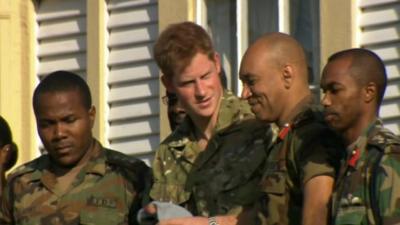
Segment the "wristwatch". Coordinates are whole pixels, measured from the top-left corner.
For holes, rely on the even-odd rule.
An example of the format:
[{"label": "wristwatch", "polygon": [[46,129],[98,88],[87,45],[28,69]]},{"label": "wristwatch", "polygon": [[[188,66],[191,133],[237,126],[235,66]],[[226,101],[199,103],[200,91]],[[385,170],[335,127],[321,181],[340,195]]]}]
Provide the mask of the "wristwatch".
[{"label": "wristwatch", "polygon": [[208,220],[208,224],[211,225],[219,225],[216,220],[216,217],[209,217]]}]

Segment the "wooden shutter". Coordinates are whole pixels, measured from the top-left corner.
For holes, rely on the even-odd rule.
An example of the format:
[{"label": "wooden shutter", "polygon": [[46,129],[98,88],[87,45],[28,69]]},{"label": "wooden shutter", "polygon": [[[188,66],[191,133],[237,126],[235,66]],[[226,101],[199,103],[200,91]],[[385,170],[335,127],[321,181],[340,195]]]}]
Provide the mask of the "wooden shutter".
[{"label": "wooden shutter", "polygon": [[39,3],[37,12],[38,34],[37,40],[38,44],[38,75],[40,77],[56,70],[68,70],[79,74],[86,78],[86,1],[78,0],[43,0]]},{"label": "wooden shutter", "polygon": [[361,31],[360,39],[361,43],[361,47],[372,50],[382,58],[386,66],[388,77],[388,83],[384,101],[381,108],[380,114],[383,119],[386,126],[397,134],[400,134],[399,124],[400,122],[400,41],[400,2],[396,0],[361,0],[359,6],[361,13],[359,24]]},{"label": "wooden shutter", "polygon": [[118,150],[131,155],[135,155],[143,159],[148,162],[152,158],[153,152],[158,146],[160,142],[159,137],[159,74],[157,66],[152,57],[152,48],[158,34],[158,23],[157,0],[110,0],[108,4],[109,18],[107,27],[109,34],[109,40],[108,44],[109,52],[108,66],[109,70],[108,84],[109,88],[108,102],[109,106],[109,112],[108,121],[109,125],[108,134],[108,139],[111,148]]}]

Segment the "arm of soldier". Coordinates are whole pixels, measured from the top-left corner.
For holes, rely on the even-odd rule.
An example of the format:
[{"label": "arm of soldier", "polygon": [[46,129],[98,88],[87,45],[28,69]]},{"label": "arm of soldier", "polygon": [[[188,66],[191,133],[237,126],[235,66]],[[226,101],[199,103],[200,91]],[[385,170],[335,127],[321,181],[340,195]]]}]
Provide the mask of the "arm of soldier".
[{"label": "arm of soldier", "polygon": [[[305,225],[315,224],[322,225],[328,223],[329,205],[334,185],[334,178],[339,166],[341,151],[343,151],[341,144],[334,144],[337,142],[326,132],[320,132],[325,136],[318,141],[313,141],[312,150],[303,160],[306,162],[302,167],[303,173],[303,210],[302,208],[303,217],[302,224]],[[338,140],[337,143],[341,143]]]},{"label": "arm of soldier", "polygon": [[[209,223],[209,218],[205,217],[187,217],[185,218],[180,218],[164,220],[159,222],[158,225],[208,225]],[[228,216],[219,216],[215,217],[217,224],[222,225],[236,225],[238,224],[238,220],[236,216],[230,215],[226,215]]]},{"label": "arm of soldier", "polygon": [[378,171],[377,178],[377,184],[375,192],[378,199],[378,204],[380,213],[382,220],[382,225],[389,225],[400,224],[400,191],[396,188],[400,186],[400,154],[390,154],[384,156],[381,161],[380,167]]},{"label": "arm of soldier", "polygon": [[152,176],[151,169],[149,168],[143,163],[144,165],[138,174],[140,177],[137,179],[139,183],[135,183],[136,194],[130,208],[129,213],[129,224],[136,225],[138,224],[137,219],[138,213],[141,208],[146,206],[150,201],[149,193],[152,181]]},{"label": "arm of soldier", "polygon": [[313,225],[311,224],[320,225],[327,224],[328,218],[328,206],[332,192],[334,181],[334,179],[330,176],[323,175],[314,177],[307,181],[304,187],[303,199],[303,212],[302,210],[303,217],[302,224],[305,225]]}]

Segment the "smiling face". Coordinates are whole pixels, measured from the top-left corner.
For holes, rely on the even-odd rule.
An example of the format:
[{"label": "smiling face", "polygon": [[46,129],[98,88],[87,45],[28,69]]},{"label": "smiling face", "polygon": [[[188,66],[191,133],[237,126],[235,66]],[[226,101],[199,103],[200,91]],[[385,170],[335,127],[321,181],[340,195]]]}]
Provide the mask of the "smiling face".
[{"label": "smiling face", "polygon": [[53,162],[62,167],[73,167],[81,161],[90,148],[93,141],[92,133],[91,130],[94,122],[95,114],[95,110],[93,106],[89,110],[84,106],[80,92],[73,90],[68,91],[48,92],[40,93],[37,108],[35,112],[38,132],[41,139]]},{"label": "smiling face", "polygon": [[177,95],[179,101],[186,112],[192,119],[199,118],[208,118],[218,114],[218,109],[222,96],[223,91],[219,75],[220,71],[220,62],[217,54],[214,55],[214,60],[212,60],[206,55],[198,52],[193,58],[189,65],[180,73],[175,75],[169,80],[165,82],[168,89]]},{"label": "smiling face", "polygon": [[282,96],[283,84],[280,78],[281,70],[275,60],[269,59],[267,55],[260,53],[250,51],[246,54],[242,61],[240,69],[240,78],[243,84],[242,98],[246,99],[251,107],[251,109],[258,119],[268,122],[278,122],[282,113],[282,109],[285,104],[284,99]]},{"label": "smiling face", "polygon": [[357,126],[362,117],[362,112],[363,92],[362,85],[352,76],[350,71],[351,61],[349,58],[342,58],[329,62],[324,69],[321,81],[321,89],[323,90],[324,94],[321,102],[325,110],[325,120],[329,123],[331,127],[340,132],[345,132]]}]

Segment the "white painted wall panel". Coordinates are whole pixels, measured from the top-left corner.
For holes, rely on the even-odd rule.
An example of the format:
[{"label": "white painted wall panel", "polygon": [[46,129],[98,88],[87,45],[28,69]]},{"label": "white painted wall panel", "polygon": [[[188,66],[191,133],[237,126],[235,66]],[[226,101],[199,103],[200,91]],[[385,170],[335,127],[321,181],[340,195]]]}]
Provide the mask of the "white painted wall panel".
[{"label": "white painted wall panel", "polygon": [[148,5],[152,3],[153,4],[157,4],[157,0],[138,0],[132,1],[128,0],[113,0],[108,2],[108,8],[109,10],[122,9],[128,7],[134,7]]},{"label": "white painted wall panel", "polygon": [[376,9],[369,10],[365,10],[361,15],[360,20],[360,26],[366,27],[364,26],[380,25],[384,23],[389,23],[398,21],[400,18],[400,6],[396,5],[388,5],[388,6]]},{"label": "white painted wall panel", "polygon": [[158,30],[158,25],[156,24],[151,24],[145,27],[136,27],[118,30],[115,31],[110,34],[109,45],[109,46],[116,47],[119,45],[123,45],[138,42],[151,41],[155,41],[151,38],[157,36]]},{"label": "white painted wall panel", "polygon": [[[400,24],[397,26],[392,26],[379,29],[373,29],[364,31],[362,36],[361,39],[361,43],[364,45],[378,44],[383,42],[387,42],[396,41],[400,39],[400,36],[399,32],[400,28]],[[386,35],[381,35],[384,34]]]},{"label": "white painted wall panel", "polygon": [[400,58],[400,54],[399,49],[400,45],[397,43],[397,44],[386,45],[372,46],[367,48],[371,50],[372,50],[376,53],[385,61],[396,60]]},{"label": "white painted wall panel", "polygon": [[63,19],[67,17],[75,17],[81,15],[85,15],[86,13],[86,1],[82,0],[43,0],[41,1],[40,2],[39,12],[37,15],[37,20],[40,21],[59,19]]},{"label": "white painted wall panel", "polygon": [[[145,120],[131,121],[124,121],[120,123],[111,124],[110,129],[110,133],[109,137],[110,139],[119,138],[127,138],[131,137],[147,135],[151,135],[155,128],[156,130],[159,126],[158,117],[152,117],[154,118],[149,118]],[[136,152],[140,152],[143,150],[139,149],[136,149],[136,146],[132,146],[132,149],[138,151]]]},{"label": "white painted wall panel", "polygon": [[150,4],[148,5],[141,6],[137,7],[134,7],[130,10],[116,10],[110,15],[110,19],[108,25],[109,27],[113,27],[128,26],[133,24],[148,23],[153,22],[158,20],[157,4]]},{"label": "white painted wall panel", "polygon": [[388,0],[359,0],[359,6],[361,11],[359,25],[361,32],[360,38],[361,42],[361,47],[367,48],[373,51],[379,55],[385,63],[388,76],[388,83],[383,103],[380,111],[380,115],[384,122],[386,127],[399,134],[400,126],[400,77],[399,73],[400,67],[400,1]]},{"label": "white painted wall panel", "polygon": [[158,68],[155,62],[151,61],[148,62],[140,63],[133,66],[133,64],[124,65],[120,66],[113,66],[111,72],[110,70],[110,75],[108,81],[110,85],[116,83],[131,81],[136,80],[151,79],[149,78],[159,79]]},{"label": "white painted wall panel", "polygon": [[37,49],[38,65],[38,76],[42,76],[57,70],[68,70],[74,72],[76,72],[84,77],[86,76],[86,1],[78,0],[71,0],[67,1],[59,0],[41,0],[37,10],[37,18],[38,28],[37,41],[38,45]]},{"label": "white painted wall panel", "polygon": [[142,152],[136,152],[137,155],[150,155],[153,150],[154,149],[158,147],[157,143],[159,139],[158,135],[155,135],[151,136],[139,137],[135,139],[130,139],[127,141],[123,139],[121,140],[123,141],[114,141],[113,146],[116,149],[122,149],[121,151],[127,154],[131,154],[131,151],[134,150],[133,148],[142,150]]},{"label": "white painted wall panel", "polygon": [[53,38],[60,37],[60,38],[64,37],[68,35],[72,35],[85,33],[86,29],[86,18],[81,16],[77,17],[70,17],[63,19],[59,19],[54,21],[52,20],[46,21],[48,20],[43,20],[39,22],[39,29],[38,36],[40,39],[45,38]]},{"label": "white painted wall panel", "polygon": [[398,98],[400,95],[400,87],[399,85],[400,83],[398,82],[394,83],[388,83],[386,90],[385,98]]},{"label": "white painted wall panel", "polygon": [[384,103],[381,107],[381,115],[382,113],[386,116],[384,117],[398,117],[400,114],[400,109],[397,103]]},{"label": "white painted wall panel", "polygon": [[85,34],[80,36],[69,37],[56,39],[43,40],[41,41],[40,46],[38,53],[39,58],[40,57],[47,57],[55,55],[64,54],[78,53],[84,51],[86,51],[86,38]]},{"label": "white painted wall panel", "polygon": [[380,6],[385,4],[396,3],[400,1],[398,0],[360,0],[359,2],[359,6],[362,7],[363,7]]},{"label": "white painted wall panel", "polygon": [[400,60],[399,62],[393,63],[389,63],[386,65],[386,69],[388,77],[388,79],[399,79],[400,77]]},{"label": "white painted wall panel", "polygon": [[127,63],[133,63],[136,61],[151,60],[152,58],[152,45],[150,44],[143,44],[145,45],[135,46],[130,46],[112,49],[109,56],[109,64],[115,65]]},{"label": "white painted wall panel", "polygon": [[115,120],[120,120],[129,118],[140,117],[151,115],[157,116],[159,114],[156,114],[159,103],[158,98],[155,98],[151,99],[146,99],[141,101],[133,102],[131,103],[133,104],[127,104],[121,103],[123,104],[114,103],[110,109],[110,114],[109,119],[114,121]]},{"label": "white painted wall panel", "polygon": [[120,85],[111,86],[109,96],[109,103],[111,103],[115,101],[124,101],[133,99],[137,99],[149,97],[157,97],[159,92],[158,89],[159,85],[158,84],[158,80],[149,80],[147,81],[139,82],[131,83],[133,84],[118,86]]},{"label": "white painted wall panel", "polygon": [[152,159],[153,153],[160,143],[159,136],[159,72],[152,56],[152,50],[154,42],[157,38],[158,34],[157,0],[109,0],[108,5],[109,19],[107,25],[109,33],[109,39],[108,43],[109,51],[108,65],[109,71],[108,83],[109,87],[108,100],[109,109],[108,122],[108,138],[111,148],[136,156],[148,162]]},{"label": "white painted wall panel", "polygon": [[44,57],[39,59],[39,72],[38,70],[39,75],[45,75],[51,72],[56,70],[60,70],[77,71],[86,70],[86,54],[85,52],[83,53],[75,54],[58,56]]}]

